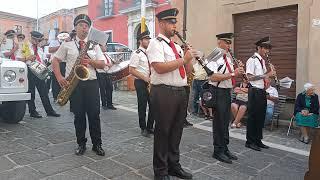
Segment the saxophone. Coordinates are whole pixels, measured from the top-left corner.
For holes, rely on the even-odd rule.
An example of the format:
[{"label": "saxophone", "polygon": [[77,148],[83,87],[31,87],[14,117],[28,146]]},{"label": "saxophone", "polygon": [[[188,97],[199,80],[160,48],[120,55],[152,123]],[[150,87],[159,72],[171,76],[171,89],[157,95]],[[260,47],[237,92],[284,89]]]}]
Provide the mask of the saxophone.
[{"label": "saxophone", "polygon": [[79,80],[84,81],[88,80],[89,76],[89,72],[88,68],[81,64],[81,60],[87,55],[87,51],[88,51],[91,44],[91,41],[88,41],[85,46],[80,52],[80,53],[71,70],[69,76],[65,79],[69,82],[68,86],[62,87],[57,97],[57,102],[60,106],[64,106],[68,101],[72,93],[76,87],[79,82]]}]

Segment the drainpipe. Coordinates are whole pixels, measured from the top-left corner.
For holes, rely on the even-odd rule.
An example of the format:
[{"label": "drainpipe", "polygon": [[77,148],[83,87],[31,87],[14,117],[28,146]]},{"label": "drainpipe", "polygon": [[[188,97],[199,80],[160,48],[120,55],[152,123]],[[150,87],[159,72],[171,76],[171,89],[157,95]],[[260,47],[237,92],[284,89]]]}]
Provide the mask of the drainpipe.
[{"label": "drainpipe", "polygon": [[184,11],[183,18],[183,38],[186,39],[187,24],[187,0],[184,0],[184,9],[183,13]]}]

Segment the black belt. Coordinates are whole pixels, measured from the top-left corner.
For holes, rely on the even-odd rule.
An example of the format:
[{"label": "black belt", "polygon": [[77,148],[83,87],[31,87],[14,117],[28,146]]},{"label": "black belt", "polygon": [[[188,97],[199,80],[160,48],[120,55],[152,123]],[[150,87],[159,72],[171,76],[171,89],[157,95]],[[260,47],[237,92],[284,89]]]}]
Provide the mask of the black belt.
[{"label": "black belt", "polygon": [[265,91],[265,89],[257,88],[258,87],[251,86],[250,88],[254,90],[261,91]]},{"label": "black belt", "polygon": [[151,85],[154,87],[158,87],[170,89],[180,91],[184,91],[185,89],[185,87],[184,86],[180,87],[175,86],[171,86],[163,84],[158,84],[160,85]]}]

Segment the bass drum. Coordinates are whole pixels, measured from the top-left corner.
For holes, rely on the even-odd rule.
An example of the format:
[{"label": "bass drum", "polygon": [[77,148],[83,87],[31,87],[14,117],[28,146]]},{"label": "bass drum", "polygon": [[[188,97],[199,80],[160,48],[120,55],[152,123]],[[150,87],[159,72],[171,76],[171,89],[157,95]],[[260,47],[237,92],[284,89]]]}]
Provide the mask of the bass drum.
[{"label": "bass drum", "polygon": [[129,76],[129,62],[131,61],[124,61],[118,64],[114,64],[108,69],[106,73],[111,76],[112,81],[118,81],[128,76]]}]

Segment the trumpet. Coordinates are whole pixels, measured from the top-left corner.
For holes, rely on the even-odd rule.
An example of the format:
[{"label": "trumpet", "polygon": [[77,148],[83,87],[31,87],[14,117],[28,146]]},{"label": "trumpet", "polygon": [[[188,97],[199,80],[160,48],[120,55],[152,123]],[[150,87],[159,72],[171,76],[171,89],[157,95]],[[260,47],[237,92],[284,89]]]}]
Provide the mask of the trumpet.
[{"label": "trumpet", "polygon": [[[200,57],[197,57],[195,58],[204,69],[209,77],[210,76],[213,74],[213,71],[212,71],[206,66],[205,59],[204,59]],[[186,47],[189,47],[188,43],[183,38],[179,33],[180,32],[175,31],[174,33],[175,33],[182,43],[186,45]]]},{"label": "trumpet", "polygon": [[278,79],[275,67],[271,62],[269,55],[269,53],[266,54],[266,59],[270,69],[274,72],[274,76],[273,76],[277,90],[278,89],[279,91],[280,87],[280,83]]},{"label": "trumpet", "polygon": [[[243,69],[244,66],[243,62],[240,60],[236,58],[235,57],[233,53],[231,48],[229,48],[228,51],[231,56],[237,67],[242,67]],[[245,79],[247,82],[249,79],[246,73],[244,72],[242,75],[244,80]]]}]

